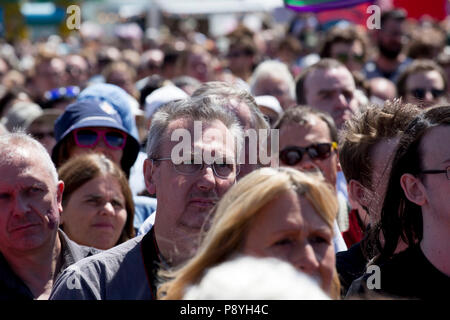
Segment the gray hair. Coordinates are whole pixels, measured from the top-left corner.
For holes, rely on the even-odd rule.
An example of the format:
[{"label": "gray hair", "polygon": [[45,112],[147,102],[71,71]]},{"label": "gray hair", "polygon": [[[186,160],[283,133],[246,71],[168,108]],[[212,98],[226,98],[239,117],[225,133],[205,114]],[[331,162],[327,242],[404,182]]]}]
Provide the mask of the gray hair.
[{"label": "gray hair", "polygon": [[49,172],[56,185],[58,182],[58,174],[49,154],[43,145],[29,135],[21,131],[9,133],[0,136],[0,165],[10,165],[18,157],[22,158],[27,157],[30,153],[32,158],[42,157],[39,159],[42,160]]},{"label": "gray hair", "polygon": [[249,107],[251,115],[251,124],[252,128],[259,129],[271,129],[268,123],[259,109],[257,103],[251,93],[246,90],[225,82],[217,81],[212,81],[204,83],[192,94],[192,98],[196,98],[210,96],[212,95],[220,97],[229,101],[227,102],[229,103],[222,105],[230,109],[232,99],[236,99],[238,103],[245,103]]},{"label": "gray hair", "polygon": [[295,85],[295,81],[293,76],[286,64],[280,61],[274,60],[266,60],[258,65],[254,71],[251,78],[250,83],[251,92],[254,94],[257,85],[260,80],[268,78],[274,78],[282,80],[288,85],[290,97],[294,100],[296,99]]},{"label": "gray hair", "polygon": [[149,131],[146,151],[149,159],[153,159],[160,156],[159,152],[164,141],[164,136],[170,123],[179,119],[189,119],[193,121],[198,121],[211,122],[215,120],[221,121],[230,131],[234,138],[236,150],[236,159],[238,158],[243,146],[244,135],[243,130],[238,121],[237,117],[229,110],[222,107],[217,99],[212,99],[208,96],[203,98],[191,99],[190,98],[167,103],[162,107],[153,115],[151,125]]}]

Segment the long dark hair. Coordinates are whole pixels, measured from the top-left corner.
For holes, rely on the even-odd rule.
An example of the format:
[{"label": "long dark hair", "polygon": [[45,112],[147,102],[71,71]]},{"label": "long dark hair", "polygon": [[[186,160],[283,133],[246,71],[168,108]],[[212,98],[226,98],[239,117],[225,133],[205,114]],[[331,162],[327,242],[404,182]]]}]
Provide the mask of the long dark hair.
[{"label": "long dark hair", "polygon": [[[400,183],[400,179],[403,174],[408,173],[423,179],[422,175],[423,165],[422,161],[423,157],[421,143],[422,139],[431,128],[443,125],[450,125],[450,106],[437,106],[428,109],[418,116],[411,122],[401,138],[393,161],[388,185],[381,213],[380,222],[369,232],[369,241],[374,245],[371,247],[375,250],[374,255],[377,255],[376,260],[381,258],[386,259],[392,257],[397,247],[400,238],[409,246],[416,244],[422,240],[423,232],[422,210],[420,206],[408,200],[404,193]],[[382,238],[384,238],[384,245]]]}]

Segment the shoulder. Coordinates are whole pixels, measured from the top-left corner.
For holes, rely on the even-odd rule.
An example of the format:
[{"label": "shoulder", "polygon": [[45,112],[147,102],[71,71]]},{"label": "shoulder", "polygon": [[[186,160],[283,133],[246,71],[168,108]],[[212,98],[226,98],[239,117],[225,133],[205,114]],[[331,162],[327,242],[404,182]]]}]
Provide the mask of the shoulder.
[{"label": "shoulder", "polygon": [[110,249],[80,260],[66,268],[56,281],[50,299],[103,299],[107,297],[108,293],[108,286],[117,284],[117,281],[123,281],[127,277],[132,280],[135,277],[142,277],[142,273],[145,275],[140,247],[141,237],[136,237],[122,244]]}]

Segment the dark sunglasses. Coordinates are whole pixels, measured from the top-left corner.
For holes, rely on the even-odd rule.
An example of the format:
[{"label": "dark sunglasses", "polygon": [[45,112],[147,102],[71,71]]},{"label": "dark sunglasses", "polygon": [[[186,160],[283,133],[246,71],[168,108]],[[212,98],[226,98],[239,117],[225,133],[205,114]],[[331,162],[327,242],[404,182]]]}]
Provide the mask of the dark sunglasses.
[{"label": "dark sunglasses", "polygon": [[331,151],[337,149],[337,145],[336,141],[331,143],[323,143],[315,144],[305,147],[291,146],[284,149],[280,152],[280,160],[285,164],[290,166],[294,166],[302,160],[304,154],[307,153],[312,160],[323,160],[327,158],[331,155]]},{"label": "dark sunglasses", "polygon": [[444,90],[436,89],[432,89],[430,90],[422,88],[418,88],[410,90],[410,93],[415,97],[419,99],[424,99],[427,92],[431,92],[432,95],[434,99],[435,99],[442,96],[445,92]]},{"label": "dark sunglasses", "polygon": [[108,147],[112,149],[123,149],[125,146],[127,138],[127,134],[121,131],[113,129],[82,128],[73,130],[73,137],[74,135],[76,145],[83,148],[91,148],[97,145],[101,138]]},{"label": "dark sunglasses", "polygon": [[338,53],[340,54],[336,54],[336,59],[343,63],[345,63],[349,61],[350,60],[354,60],[354,61],[362,63],[364,59],[364,57],[365,56],[356,54]]}]

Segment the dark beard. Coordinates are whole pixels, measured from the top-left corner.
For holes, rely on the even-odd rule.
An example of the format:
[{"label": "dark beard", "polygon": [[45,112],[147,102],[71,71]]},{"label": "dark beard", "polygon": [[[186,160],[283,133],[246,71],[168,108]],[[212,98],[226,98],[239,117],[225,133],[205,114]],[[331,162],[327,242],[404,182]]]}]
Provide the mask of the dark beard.
[{"label": "dark beard", "polygon": [[394,60],[398,57],[402,50],[401,46],[399,46],[399,48],[392,49],[387,47],[383,44],[382,43],[378,43],[378,47],[380,54],[389,60]]}]

